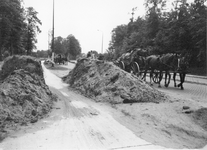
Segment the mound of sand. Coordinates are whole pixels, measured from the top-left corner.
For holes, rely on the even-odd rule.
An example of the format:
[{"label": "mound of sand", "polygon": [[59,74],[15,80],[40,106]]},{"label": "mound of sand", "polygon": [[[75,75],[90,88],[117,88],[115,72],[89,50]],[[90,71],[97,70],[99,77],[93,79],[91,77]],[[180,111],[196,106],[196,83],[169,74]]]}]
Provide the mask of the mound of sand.
[{"label": "mound of sand", "polygon": [[29,122],[33,123],[37,121],[37,120],[41,118],[49,112],[52,106],[54,100],[56,100],[55,96],[51,93],[48,87],[45,83],[43,76],[42,66],[41,66],[40,62],[36,61],[34,58],[26,56],[14,56],[6,59],[2,67],[1,73],[0,96],[0,134],[4,132],[8,129],[16,124],[26,124]]},{"label": "mound of sand", "polygon": [[207,131],[207,108],[201,108],[199,109],[195,111],[194,110],[192,117],[193,115],[193,120],[205,130]]},{"label": "mound of sand", "polygon": [[121,103],[144,102],[159,102],[164,100],[164,94],[163,94],[136,77],[122,70],[111,62],[107,62],[96,60],[84,59],[80,59],[77,63],[73,70],[69,72],[68,76],[63,77],[63,80],[67,82],[73,88],[79,91],[84,95],[93,99],[98,102],[98,101],[114,103]]}]

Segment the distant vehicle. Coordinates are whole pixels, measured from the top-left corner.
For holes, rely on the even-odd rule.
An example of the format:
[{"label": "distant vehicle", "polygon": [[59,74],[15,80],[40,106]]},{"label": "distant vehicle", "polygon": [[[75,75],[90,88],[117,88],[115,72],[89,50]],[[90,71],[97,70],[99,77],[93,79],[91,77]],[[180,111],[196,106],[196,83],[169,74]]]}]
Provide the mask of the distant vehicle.
[{"label": "distant vehicle", "polygon": [[54,62],[60,64],[65,64],[67,62],[67,58],[60,54],[59,54],[54,58]]}]

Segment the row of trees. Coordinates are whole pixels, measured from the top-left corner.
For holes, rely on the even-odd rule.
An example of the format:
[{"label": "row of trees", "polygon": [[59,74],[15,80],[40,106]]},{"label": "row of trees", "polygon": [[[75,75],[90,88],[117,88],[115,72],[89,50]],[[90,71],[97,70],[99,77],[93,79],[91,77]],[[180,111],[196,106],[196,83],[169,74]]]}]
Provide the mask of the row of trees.
[{"label": "row of trees", "polygon": [[[80,56],[81,52],[81,48],[78,40],[71,34],[66,37],[68,38],[63,38],[60,36],[54,38],[54,52],[56,55],[60,54],[65,57],[71,59],[76,59],[79,54]],[[37,50],[36,52],[32,52],[32,56],[40,58],[47,58],[49,55],[51,58],[52,54],[52,51],[50,50]],[[51,46],[51,43],[50,44]]]},{"label": "row of trees", "polygon": [[206,22],[207,22],[206,18],[207,10],[205,4],[206,0],[195,0],[190,4],[185,1],[187,0],[175,0],[171,5],[171,10],[167,10],[166,4],[167,0],[145,0],[146,12],[145,18],[138,17],[135,21],[133,15],[136,9],[133,9],[132,13],[132,17],[127,25],[120,25],[113,29],[112,34],[112,39],[109,46],[108,52],[111,57],[112,53],[114,59],[118,58],[121,54],[131,50],[135,48],[143,48],[149,50],[149,52],[153,54],[174,53],[190,53],[192,56],[191,62],[191,66],[205,66],[206,62]]},{"label": "row of trees", "polygon": [[50,52],[48,51],[50,50],[37,50],[36,52],[32,52],[32,54],[30,54],[34,57],[41,58],[48,58]]},{"label": "row of trees", "polygon": [[22,4],[22,0],[0,0],[0,62],[2,59],[2,57],[4,53],[10,53],[10,55],[17,54],[25,54],[29,55],[35,47],[35,43],[37,42],[36,38],[36,34],[41,32],[40,27],[38,26],[42,24],[40,20],[38,19],[37,14],[33,7],[24,8]]},{"label": "row of trees", "polygon": [[76,55],[77,57],[80,53],[81,55],[81,48],[78,40],[71,34],[69,35],[65,38],[63,38],[60,36],[54,38],[54,52],[57,54],[61,54],[65,56],[66,58],[75,59],[76,59]]}]

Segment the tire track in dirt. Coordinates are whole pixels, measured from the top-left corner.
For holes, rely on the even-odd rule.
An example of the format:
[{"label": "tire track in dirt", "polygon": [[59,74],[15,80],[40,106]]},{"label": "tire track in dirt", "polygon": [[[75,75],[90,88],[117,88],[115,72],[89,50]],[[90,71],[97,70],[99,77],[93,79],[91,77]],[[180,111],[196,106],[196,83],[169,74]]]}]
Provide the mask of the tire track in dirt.
[{"label": "tire track in dirt", "polygon": [[[90,140],[94,142],[97,147],[97,144],[99,148],[112,148],[120,147],[120,145],[122,145],[121,147],[127,147],[137,145],[137,142],[132,142],[137,140],[135,136],[130,138],[131,135],[124,133],[124,129],[120,129],[119,125],[117,125],[117,123],[111,116],[107,116],[107,114],[104,114],[96,109],[80,101],[72,100],[70,104],[69,109],[71,109],[70,113],[69,118],[73,118],[74,124],[79,130],[78,133],[78,137],[80,138],[79,134],[83,134],[83,138],[84,137],[90,141],[86,143],[91,143]],[[149,143],[145,142],[145,144],[140,144],[143,145],[152,145]],[[120,143],[118,147],[116,143]],[[90,147],[93,148],[98,148],[96,147]],[[129,143],[133,143],[134,144],[129,144]],[[109,146],[105,147],[105,145]],[[122,144],[120,144],[121,141]]]}]

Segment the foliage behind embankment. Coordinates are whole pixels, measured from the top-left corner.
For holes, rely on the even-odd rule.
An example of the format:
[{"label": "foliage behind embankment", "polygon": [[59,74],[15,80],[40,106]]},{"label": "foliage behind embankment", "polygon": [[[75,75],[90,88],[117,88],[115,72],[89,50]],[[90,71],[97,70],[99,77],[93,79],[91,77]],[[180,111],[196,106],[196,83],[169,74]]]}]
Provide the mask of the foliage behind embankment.
[{"label": "foliage behind embankment", "polygon": [[[113,29],[112,34],[112,38],[108,52],[108,57],[114,55],[114,59],[116,59],[124,53],[133,49],[138,48],[146,49],[150,54],[177,53],[188,53],[192,55],[190,63],[190,66],[197,67],[202,67],[206,70],[206,22],[207,24],[206,15],[207,13],[206,0],[194,0],[194,2],[184,1],[175,1],[175,0],[171,3],[167,3],[167,0],[155,1],[157,0],[145,0],[146,12],[145,17],[141,17],[135,18],[133,15],[128,24],[124,25],[120,25]],[[136,9],[132,9],[132,14],[136,14]]]}]

